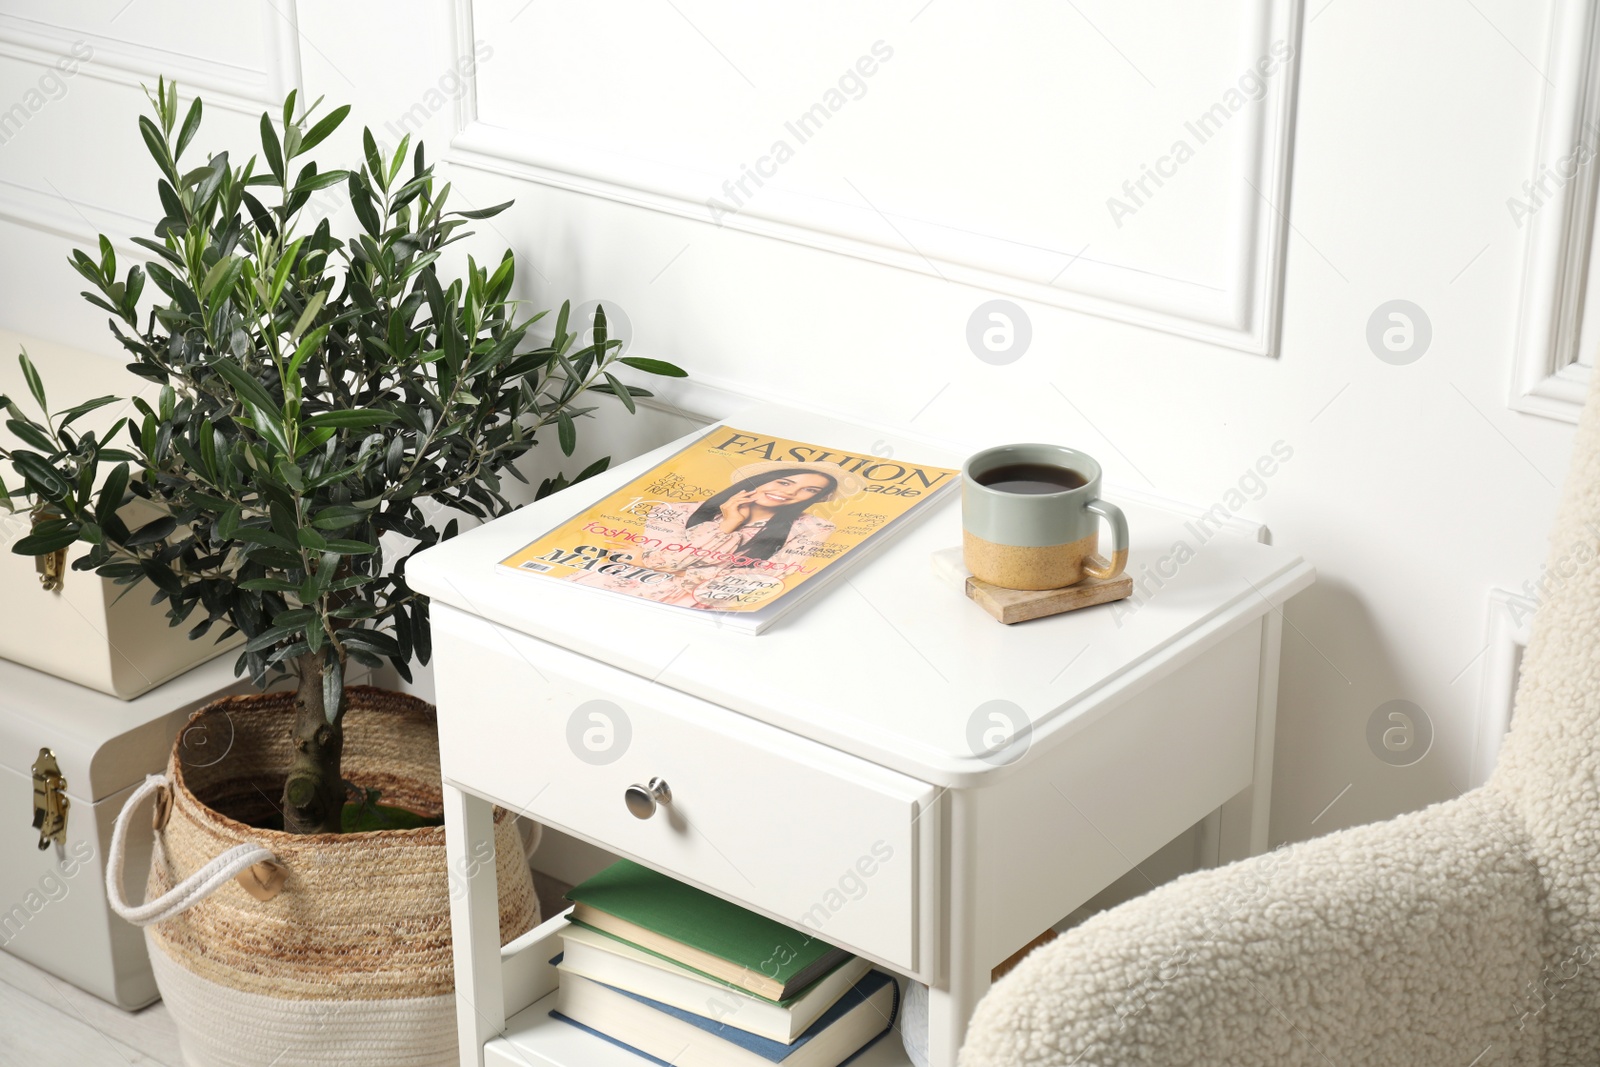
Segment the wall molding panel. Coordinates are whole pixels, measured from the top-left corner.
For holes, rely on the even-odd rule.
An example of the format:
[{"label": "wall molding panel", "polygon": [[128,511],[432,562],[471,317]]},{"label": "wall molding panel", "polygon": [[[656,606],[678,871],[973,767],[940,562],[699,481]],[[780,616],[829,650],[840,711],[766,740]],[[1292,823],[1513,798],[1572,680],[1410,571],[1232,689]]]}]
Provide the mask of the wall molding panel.
[{"label": "wall molding panel", "polygon": [[[586,143],[575,143],[536,129],[494,125],[480,117],[484,91],[481,72],[473,71],[455,109],[458,127],[448,160],[459,165],[873,262],[1252,353],[1275,355],[1278,345],[1302,8],[1302,0],[1251,0],[1249,24],[1238,28],[1239,39],[1250,41],[1250,55],[1265,55],[1273,42],[1288,42],[1294,56],[1268,79],[1260,102],[1239,113],[1239,145],[1230,159],[1232,188],[1220,194],[1214,209],[1237,221],[1215,259],[1229,264],[1227,282],[1218,285],[1163,274],[1140,263],[1098,258],[1094,247],[1063,252],[995,232],[978,232],[941,218],[879,210],[864,194],[852,201],[765,187],[748,208],[712,220],[703,179],[671,163],[608,151],[603,130]],[[454,0],[455,54],[470,53],[483,0]]]},{"label": "wall molding panel", "polygon": [[[1528,230],[1509,406],[1515,410],[1576,423],[1587,389],[1591,371],[1580,356],[1600,338],[1584,336],[1584,314],[1594,242],[1597,195],[1600,189],[1600,162],[1591,154],[1600,151],[1600,18],[1593,3],[1575,2],[1553,5],[1546,69],[1551,83],[1545,90],[1536,158],[1532,170],[1535,182],[1550,169],[1566,181],[1547,195],[1541,191],[1536,212],[1525,219]],[[1572,175],[1559,173],[1581,144],[1589,147],[1590,159],[1574,165]]]},{"label": "wall molding panel", "polygon": [[281,102],[288,91],[301,83],[299,47],[295,0],[262,0],[259,9],[270,28],[267,38],[270,61],[260,71],[183,51],[130,43],[76,24],[46,22],[0,12],[0,56],[48,67],[81,40],[93,48],[93,59],[81,65],[80,75],[132,87],[153,83],[161,74],[178,80],[185,96],[203,95],[208,103],[252,116]]},{"label": "wall molding panel", "polygon": [[[265,63],[259,68],[219,61],[194,52],[135,43],[107,35],[113,28],[77,19],[75,5],[64,3],[52,9],[53,22],[0,12],[0,58],[42,69],[50,69],[80,41],[94,49],[91,59],[81,62],[74,77],[132,88],[153,84],[160,74],[178,80],[182,97],[203,96],[208,104],[252,117],[266,110],[276,111],[287,92],[302,83],[296,0],[261,0],[252,7],[263,24]],[[67,241],[78,247],[92,248],[103,231],[120,254],[141,262],[148,254],[129,240],[135,234],[148,234],[155,218],[135,217],[90,199],[93,193],[74,189],[77,199],[69,200],[46,179],[42,188],[36,178],[20,181],[0,177],[0,219]],[[140,15],[136,7],[127,15],[130,22]]]},{"label": "wall molding panel", "polygon": [[63,238],[86,250],[93,251],[100,234],[105,233],[120,257],[130,257],[122,269],[135,262],[144,262],[151,254],[131,241],[131,236],[147,234],[153,227],[153,221],[134,217],[101,206],[69,203],[53,192],[46,192],[0,179],[0,219],[44,233]]}]

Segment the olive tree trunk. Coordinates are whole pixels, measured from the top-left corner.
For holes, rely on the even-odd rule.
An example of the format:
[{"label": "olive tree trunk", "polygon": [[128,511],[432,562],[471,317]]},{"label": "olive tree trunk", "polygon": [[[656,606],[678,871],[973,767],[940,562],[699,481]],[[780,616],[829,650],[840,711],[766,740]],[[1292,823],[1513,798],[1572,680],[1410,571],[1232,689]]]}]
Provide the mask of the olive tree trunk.
[{"label": "olive tree trunk", "polygon": [[341,706],[331,709],[326,708],[324,692],[324,661],[319,654],[305,654],[298,658],[299,679],[292,736],[293,753],[282,797],[284,829],[293,834],[340,833],[345,792],[341,772],[343,740],[342,721],[344,696],[342,688],[337,696]]}]

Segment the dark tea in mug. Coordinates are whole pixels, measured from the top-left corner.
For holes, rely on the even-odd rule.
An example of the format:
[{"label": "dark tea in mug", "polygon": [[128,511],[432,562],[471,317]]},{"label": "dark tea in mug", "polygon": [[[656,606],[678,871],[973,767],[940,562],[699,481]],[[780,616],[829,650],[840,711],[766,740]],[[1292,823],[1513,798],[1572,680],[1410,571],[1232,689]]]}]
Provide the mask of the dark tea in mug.
[{"label": "dark tea in mug", "polygon": [[1087,484],[1087,479],[1072,469],[1051,464],[1031,463],[1013,463],[996,467],[977,475],[975,480],[983,485],[1001,492],[1029,495],[1056,493],[1077,489]]}]

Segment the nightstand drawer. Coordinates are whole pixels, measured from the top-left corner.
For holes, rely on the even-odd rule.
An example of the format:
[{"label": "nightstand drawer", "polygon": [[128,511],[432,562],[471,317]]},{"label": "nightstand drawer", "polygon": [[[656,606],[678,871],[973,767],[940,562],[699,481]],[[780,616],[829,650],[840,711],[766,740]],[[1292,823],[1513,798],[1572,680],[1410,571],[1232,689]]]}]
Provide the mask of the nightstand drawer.
[{"label": "nightstand drawer", "polygon": [[[919,917],[931,895],[920,874],[938,827],[937,815],[924,813],[939,791],[919,781],[582,656],[446,608],[434,615],[438,691],[442,774],[456,785],[822,937],[906,971],[921,971]],[[625,793],[660,778],[671,796],[644,819],[630,811]],[[651,804],[635,795],[644,812]]]}]

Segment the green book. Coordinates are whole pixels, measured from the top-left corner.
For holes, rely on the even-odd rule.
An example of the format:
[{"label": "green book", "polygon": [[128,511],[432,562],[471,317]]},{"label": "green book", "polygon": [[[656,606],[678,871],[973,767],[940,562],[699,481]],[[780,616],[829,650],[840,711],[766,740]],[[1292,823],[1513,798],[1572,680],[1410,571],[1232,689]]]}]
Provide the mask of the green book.
[{"label": "green book", "polygon": [[779,922],[764,917],[633,862],[622,859],[568,892],[567,897],[576,904],[571,918],[681,964],[776,1002],[792,997],[850,957],[849,953]]}]

